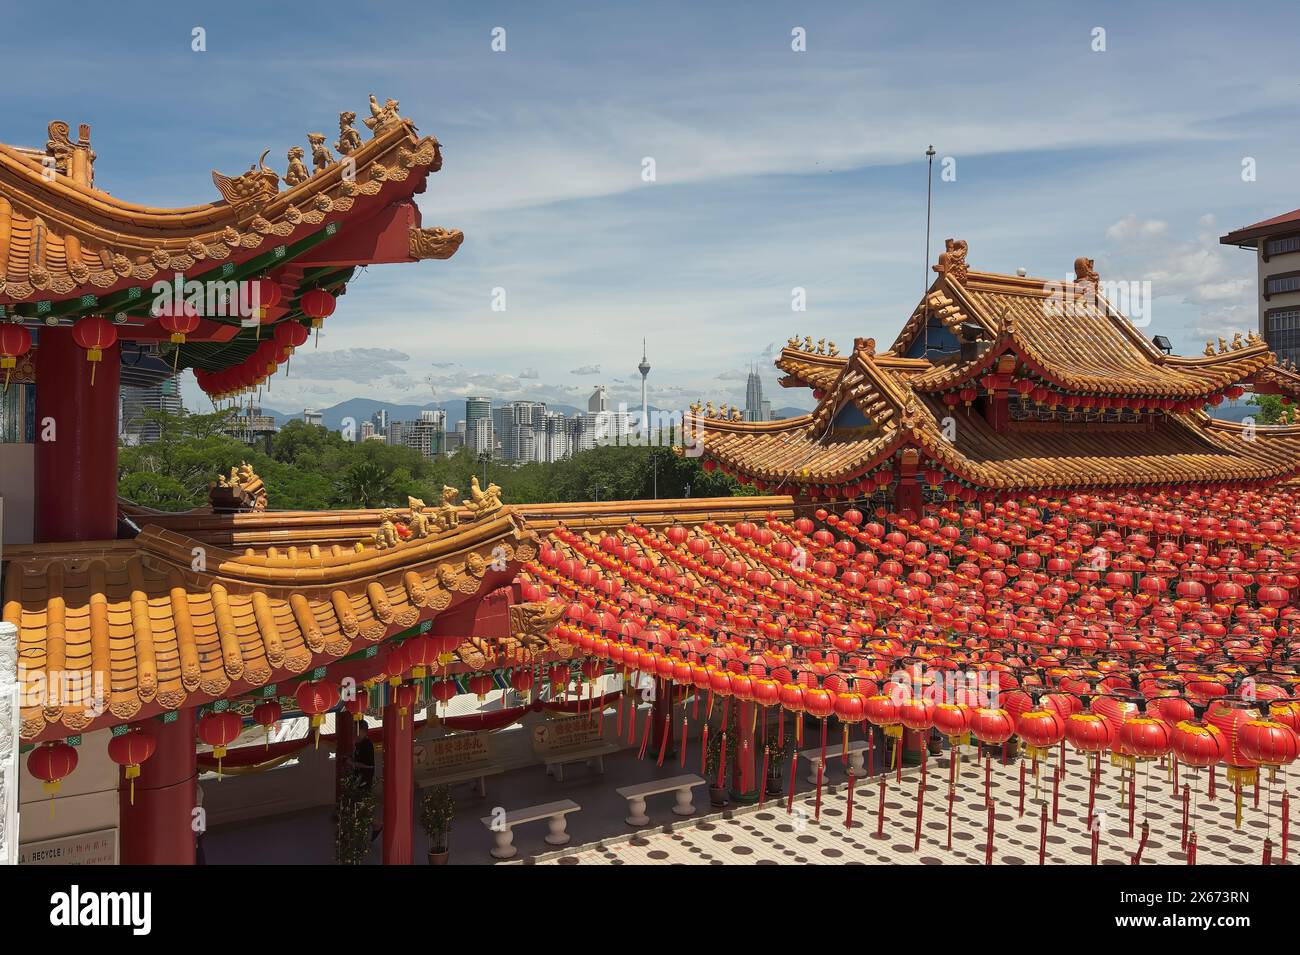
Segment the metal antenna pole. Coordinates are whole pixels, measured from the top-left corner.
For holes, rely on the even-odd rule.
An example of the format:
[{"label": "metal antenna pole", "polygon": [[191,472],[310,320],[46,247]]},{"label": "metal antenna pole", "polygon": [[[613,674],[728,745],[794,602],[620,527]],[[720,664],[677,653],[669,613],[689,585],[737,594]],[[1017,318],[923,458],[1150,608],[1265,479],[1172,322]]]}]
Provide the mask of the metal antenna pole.
[{"label": "metal antenna pole", "polygon": [[924,354],[928,356],[929,348],[928,332],[929,328],[928,315],[928,307],[926,303],[926,298],[929,282],[929,257],[931,229],[932,189],[932,173],[933,157],[937,154],[931,143],[926,151],[927,161],[927,207],[926,230],[926,248],[923,263],[923,276],[922,303],[924,323]]}]

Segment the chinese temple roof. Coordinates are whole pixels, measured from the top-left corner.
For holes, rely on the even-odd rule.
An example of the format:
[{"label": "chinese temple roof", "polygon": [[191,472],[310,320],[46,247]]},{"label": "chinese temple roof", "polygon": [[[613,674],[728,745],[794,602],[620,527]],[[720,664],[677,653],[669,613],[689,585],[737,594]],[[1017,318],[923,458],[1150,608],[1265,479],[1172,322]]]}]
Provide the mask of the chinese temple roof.
[{"label": "chinese temple roof", "polygon": [[[382,105],[372,95],[364,142],[353,112],[341,113],[333,151],[323,134],[309,134],[309,148],[291,147],[284,177],[266,165],[267,152],[245,173],[233,175],[211,172],[217,196],[210,202],[183,208],[157,208],[124,201],[96,187],[88,126],[72,141],[67,123],[51,122],[45,151],[0,145],[0,319],[49,324],[93,314],[111,317],[122,340],[167,342],[169,336],[153,312],[155,282],[166,281],[231,282],[266,277],[281,288],[281,301],[269,309],[263,323],[303,320],[299,297],[313,288],[340,295],[355,266],[450,258],[464,240],[460,230],[424,227],[413,197],[424,191],[426,178],[442,167],[441,145],[398,114],[396,100]],[[258,343],[257,329],[241,327],[241,316],[203,313],[200,325],[180,348],[177,365],[215,372],[247,359]]]},{"label": "chinese temple roof", "polygon": [[[444,533],[379,551],[372,546],[311,545],[228,550],[179,532],[148,526],[132,541],[34,545],[7,549],[2,618],[18,626],[18,662],[28,686],[61,680],[63,698],[22,709],[22,736],[33,739],[53,723],[73,732],[234,695],[344,657],[510,582],[518,563],[535,555],[535,538],[509,509]],[[103,712],[95,713],[93,675],[104,675]],[[370,512],[371,527],[380,522],[379,512]]]},{"label": "chinese temple roof", "polygon": [[[1077,260],[1078,279],[1061,282],[973,271],[965,267],[965,243],[951,241],[937,279],[888,352],[876,352],[874,341],[858,338],[849,354],[839,354],[834,344],[792,338],[776,360],[786,386],[812,388],[818,403],[811,415],[754,424],[693,407],[690,418],[705,456],[739,479],[783,494],[827,490],[838,498],[873,491],[875,475],[893,468],[893,457],[907,450],[963,484],[991,490],[1277,480],[1300,471],[1300,429],[1263,427],[1248,434],[1207,417],[1200,406],[1241,394],[1240,384],[1259,383],[1260,390],[1300,395],[1300,375],[1278,366],[1266,343],[1253,335],[1193,359],[1165,354],[1099,293],[1100,283],[1089,259]],[[970,406],[995,389],[1044,411],[1025,420],[994,422]]]},{"label": "chinese temple roof", "polygon": [[[373,534],[386,515],[399,522],[410,520],[411,509],[293,512],[255,510],[226,514],[203,510],[170,515],[125,505],[122,512],[145,527],[132,541],[7,547],[1,619],[18,627],[19,666],[28,691],[59,681],[61,699],[22,708],[22,736],[27,741],[123,723],[170,710],[238,696],[349,657],[438,616],[460,618],[491,591],[509,584],[521,567],[536,558],[538,541],[562,527],[590,534],[623,527],[631,516],[647,527],[792,516],[789,499],[767,497],[504,506],[476,520],[470,509],[457,508],[458,525],[377,550]],[[530,613],[526,600],[509,638],[480,638],[468,625],[448,670],[479,670],[515,650],[569,652],[550,632],[553,613]],[[93,707],[95,673],[104,674],[102,712]],[[206,569],[193,569],[200,553]]]}]

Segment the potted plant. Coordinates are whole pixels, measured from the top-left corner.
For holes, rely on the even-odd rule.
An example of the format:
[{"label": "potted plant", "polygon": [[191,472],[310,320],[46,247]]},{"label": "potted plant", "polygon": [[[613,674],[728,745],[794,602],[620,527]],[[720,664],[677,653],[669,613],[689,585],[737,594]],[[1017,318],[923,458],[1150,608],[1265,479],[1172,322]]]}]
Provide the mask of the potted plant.
[{"label": "potted plant", "polygon": [[781,795],[786,774],[785,768],[787,759],[791,756],[795,748],[794,732],[786,733],[783,740],[779,745],[775,738],[769,738],[768,747],[768,774],[766,791],[769,796]]},{"label": "potted plant", "polygon": [[338,806],[335,827],[335,854],[337,863],[343,865],[362,865],[370,851],[376,800],[368,785],[358,775],[350,775],[344,780]]},{"label": "potted plant", "polygon": [[419,819],[422,827],[430,843],[428,851],[428,860],[431,865],[444,865],[448,862],[449,848],[449,840],[456,809],[454,800],[447,785],[438,785],[426,789],[421,798]]}]

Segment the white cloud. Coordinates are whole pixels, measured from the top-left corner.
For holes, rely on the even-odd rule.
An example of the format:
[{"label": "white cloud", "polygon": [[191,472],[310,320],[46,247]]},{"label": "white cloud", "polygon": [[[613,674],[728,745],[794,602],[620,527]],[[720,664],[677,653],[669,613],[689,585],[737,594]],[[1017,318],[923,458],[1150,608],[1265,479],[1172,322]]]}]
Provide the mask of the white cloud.
[{"label": "white cloud", "polygon": [[1123,241],[1138,237],[1147,238],[1164,235],[1168,227],[1166,222],[1158,220],[1141,220],[1131,212],[1127,217],[1111,225],[1105,232],[1106,237],[1114,241]]}]

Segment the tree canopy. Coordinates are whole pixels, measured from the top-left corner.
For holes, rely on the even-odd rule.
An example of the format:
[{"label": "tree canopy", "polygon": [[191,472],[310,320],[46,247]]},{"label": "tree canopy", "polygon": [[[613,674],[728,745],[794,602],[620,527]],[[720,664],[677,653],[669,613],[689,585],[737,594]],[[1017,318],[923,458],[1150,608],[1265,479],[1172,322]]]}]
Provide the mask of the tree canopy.
[{"label": "tree canopy", "polygon": [[719,472],[706,472],[697,459],[685,458],[664,447],[599,447],[553,463],[479,462],[468,449],[429,460],[412,448],[375,441],[347,442],[340,433],[294,420],[282,427],[270,444],[270,454],[221,433],[228,413],[205,414],[149,412],[161,431],[159,441],[121,448],[119,459],[119,494],[134,503],[163,510],[185,510],[207,504],[209,482],[246,461],[267,485],[268,507],[282,510],[404,506],[411,495],[432,504],[439,501],[444,484],[468,493],[471,475],[498,484],[507,503],[546,503],[625,499],[670,498],[727,496],[756,493]]}]

